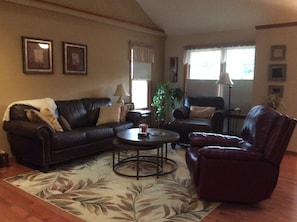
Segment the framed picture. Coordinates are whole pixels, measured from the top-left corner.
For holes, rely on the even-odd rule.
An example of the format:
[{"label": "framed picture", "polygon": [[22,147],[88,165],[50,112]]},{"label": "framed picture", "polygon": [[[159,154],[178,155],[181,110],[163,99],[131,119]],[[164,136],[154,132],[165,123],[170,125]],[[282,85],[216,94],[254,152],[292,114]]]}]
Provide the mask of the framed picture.
[{"label": "framed picture", "polygon": [[268,80],[271,81],[285,81],[286,79],[286,64],[270,64],[269,67]]},{"label": "framed picture", "polygon": [[178,57],[171,57],[170,60],[169,75],[171,83],[172,82],[177,82],[178,78]]},{"label": "framed picture", "polygon": [[283,97],[284,91],[284,86],[280,85],[270,85],[268,88],[268,95],[277,94],[281,97]]},{"label": "framed picture", "polygon": [[271,46],[271,60],[284,60],[286,57],[286,45],[275,45]]},{"label": "framed picture", "polygon": [[73,43],[63,42],[63,73],[66,74],[73,74],[86,75],[87,73],[87,46],[85,45]]},{"label": "framed picture", "polygon": [[41,73],[48,74],[53,73],[53,50],[52,46],[53,44],[52,40],[38,39],[22,36],[22,43],[23,65],[23,73],[30,74],[37,74]]}]

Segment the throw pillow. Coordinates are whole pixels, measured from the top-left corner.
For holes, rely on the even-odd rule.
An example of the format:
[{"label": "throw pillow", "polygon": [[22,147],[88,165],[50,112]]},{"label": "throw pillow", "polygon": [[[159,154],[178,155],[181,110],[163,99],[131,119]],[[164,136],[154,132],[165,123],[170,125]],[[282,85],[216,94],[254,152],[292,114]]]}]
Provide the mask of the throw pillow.
[{"label": "throw pillow", "polygon": [[211,117],[215,111],[217,109],[214,107],[209,107],[195,106],[191,106],[190,108],[190,112],[189,117],[192,118],[211,118]]},{"label": "throw pillow", "polygon": [[55,116],[49,108],[45,107],[41,107],[40,112],[42,115],[46,117],[53,127],[56,132],[62,132],[63,130],[63,129],[59,122]]},{"label": "throw pillow", "polygon": [[43,115],[38,111],[33,109],[28,109],[30,110],[26,110],[26,115],[29,120],[29,121],[36,122],[44,123],[48,125],[48,126],[54,130],[54,128],[50,121]]},{"label": "throw pillow", "polygon": [[125,105],[121,105],[120,120],[120,122],[125,122],[126,120],[127,115],[128,111],[128,106]]},{"label": "throw pillow", "polygon": [[67,120],[61,115],[58,117],[58,120],[64,131],[71,131],[72,130],[71,126]]},{"label": "throw pillow", "polygon": [[100,107],[99,118],[98,116],[97,124],[95,125],[99,125],[109,123],[115,123],[113,122],[119,123],[120,121],[121,104],[115,104],[111,106],[104,106]]}]

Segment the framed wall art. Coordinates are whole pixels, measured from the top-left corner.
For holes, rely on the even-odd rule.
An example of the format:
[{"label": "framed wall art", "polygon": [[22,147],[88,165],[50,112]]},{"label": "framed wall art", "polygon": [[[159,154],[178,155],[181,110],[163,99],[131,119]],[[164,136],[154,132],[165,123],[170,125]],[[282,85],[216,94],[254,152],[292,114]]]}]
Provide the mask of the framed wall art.
[{"label": "framed wall art", "polygon": [[268,70],[269,68],[268,75],[268,80],[271,81],[285,81],[286,79],[286,64],[269,64]]},{"label": "framed wall art", "polygon": [[23,72],[27,74],[48,74],[53,73],[53,47],[52,49],[53,42],[52,40],[38,39],[22,36],[22,43],[23,65]]},{"label": "framed wall art", "polygon": [[173,82],[177,82],[178,78],[178,57],[170,57],[170,64],[169,69],[170,81]]},{"label": "framed wall art", "polygon": [[87,47],[86,45],[73,43],[63,42],[63,73],[66,74],[71,74],[86,75],[87,73]]},{"label": "framed wall art", "polygon": [[284,91],[284,86],[280,85],[272,85],[268,86],[268,95],[276,94],[280,96],[281,97],[283,97]]},{"label": "framed wall art", "polygon": [[286,56],[286,45],[275,45],[271,46],[271,60],[285,60]]}]

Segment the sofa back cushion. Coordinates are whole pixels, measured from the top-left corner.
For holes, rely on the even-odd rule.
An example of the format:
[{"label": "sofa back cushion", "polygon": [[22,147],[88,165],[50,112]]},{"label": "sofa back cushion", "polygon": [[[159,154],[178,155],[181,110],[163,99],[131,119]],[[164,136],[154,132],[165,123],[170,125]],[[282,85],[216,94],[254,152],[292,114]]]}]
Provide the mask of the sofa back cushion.
[{"label": "sofa back cushion", "polygon": [[87,111],[88,121],[90,122],[87,124],[94,126],[96,125],[98,119],[100,107],[103,106],[108,106],[112,104],[110,98],[85,98],[80,100],[83,102],[84,106]]},{"label": "sofa back cushion", "polygon": [[193,106],[210,107],[215,107],[217,111],[218,110],[220,109],[223,110],[224,108],[224,100],[222,97],[208,96],[199,96],[195,97],[188,97],[186,98],[184,103],[185,107],[191,108],[189,107]]},{"label": "sofa back cushion", "polygon": [[67,100],[65,101],[56,101],[56,103],[59,115],[62,115],[69,123],[72,129],[87,126],[89,125],[89,121],[87,111],[82,101],[83,100]]}]

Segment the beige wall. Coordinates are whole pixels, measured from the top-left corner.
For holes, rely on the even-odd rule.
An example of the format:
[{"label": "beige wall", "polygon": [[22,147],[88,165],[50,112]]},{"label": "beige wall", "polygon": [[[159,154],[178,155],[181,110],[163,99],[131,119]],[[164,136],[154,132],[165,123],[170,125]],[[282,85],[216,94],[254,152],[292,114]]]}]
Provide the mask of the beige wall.
[{"label": "beige wall", "polygon": [[[2,115],[9,104],[19,100],[49,97],[56,99],[73,99],[87,97],[109,97],[115,102],[117,98],[113,96],[117,83],[124,83],[129,89],[129,49],[128,44],[129,40],[133,40],[145,42],[153,45],[155,53],[155,62],[153,66],[153,74],[152,79],[154,85],[163,79],[164,49],[164,37],[161,35],[157,35],[134,30],[128,28],[105,24],[97,21],[91,20],[65,14],[7,2],[0,1],[0,25],[1,29],[0,42],[0,93],[1,97],[0,102],[0,115]],[[53,40],[54,60],[54,74],[23,74],[22,67],[22,59],[21,36],[27,36],[37,38]],[[88,48],[88,75],[64,75],[62,72],[63,67],[62,58],[62,41],[86,44]],[[9,145],[8,145],[5,132],[1,128],[0,133],[0,148],[9,152]],[[135,1],[129,1],[122,4],[122,9],[125,10],[125,4],[135,4]]]},{"label": "beige wall", "polygon": [[[263,104],[268,94],[268,85],[280,85],[284,86],[284,98],[285,108],[280,109],[281,112],[287,114],[292,117],[297,117],[297,104],[296,99],[297,87],[296,89],[297,81],[297,68],[296,64],[297,58],[297,46],[296,42],[297,36],[297,31],[296,26],[292,26],[288,27],[278,27],[263,29],[258,29],[256,32],[256,58],[255,77],[253,89],[253,104]],[[286,81],[268,81],[268,64],[287,64]],[[270,50],[272,45],[286,45],[286,60],[274,61],[270,61]],[[289,150],[297,152],[297,133],[296,129],[290,143],[288,149]]]}]

